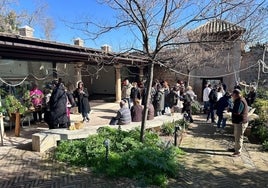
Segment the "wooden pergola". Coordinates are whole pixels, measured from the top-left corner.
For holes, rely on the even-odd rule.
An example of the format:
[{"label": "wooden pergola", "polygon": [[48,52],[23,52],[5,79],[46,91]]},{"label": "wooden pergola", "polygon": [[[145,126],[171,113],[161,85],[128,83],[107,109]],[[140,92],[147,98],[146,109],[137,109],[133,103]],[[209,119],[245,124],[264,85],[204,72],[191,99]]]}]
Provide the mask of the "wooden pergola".
[{"label": "wooden pergola", "polygon": [[75,45],[66,44],[52,41],[43,40],[35,38],[24,37],[19,35],[0,33],[0,58],[5,59],[16,59],[45,61],[60,62],[64,63],[73,62],[83,62],[87,64],[96,64],[96,58],[100,58],[107,61],[112,61],[115,63],[129,65],[135,64],[138,65],[142,65],[147,63],[146,58],[139,56],[109,52],[107,53],[101,50]]}]

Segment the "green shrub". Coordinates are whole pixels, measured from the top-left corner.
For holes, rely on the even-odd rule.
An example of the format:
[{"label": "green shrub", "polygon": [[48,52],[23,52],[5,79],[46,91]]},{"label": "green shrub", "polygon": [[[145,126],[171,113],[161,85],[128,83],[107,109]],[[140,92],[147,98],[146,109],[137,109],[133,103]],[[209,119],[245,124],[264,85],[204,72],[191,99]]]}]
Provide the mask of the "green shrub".
[{"label": "green shrub", "polygon": [[258,127],[258,131],[257,132],[260,139],[262,143],[267,140],[268,140],[268,127],[264,124],[263,124]]},{"label": "green shrub", "polygon": [[175,124],[180,126],[183,130],[188,129],[189,125],[189,121],[188,123],[185,119],[182,119],[175,121]]},{"label": "green shrub", "polygon": [[259,88],[257,91],[257,97],[261,99],[268,100],[268,92],[267,88]]},{"label": "green shrub", "polygon": [[[159,137],[156,133],[148,132],[145,133],[145,139],[144,143],[139,142],[139,133],[138,129],[127,132],[120,129],[115,129],[108,127],[103,127],[98,130],[98,135],[91,136],[84,140],[70,141],[64,141],[60,143],[55,152],[55,158],[60,161],[66,162],[72,165],[92,167],[93,171],[99,173],[103,173],[110,177],[126,177],[138,179],[138,180],[147,184],[153,184],[162,186],[166,186],[169,178],[174,178],[178,174],[179,168],[178,156],[182,153],[180,149],[174,146],[166,147],[161,141]],[[106,159],[106,149],[104,146],[104,141],[108,139],[110,143],[108,161]]]},{"label": "green shrub", "polygon": [[161,129],[161,133],[164,135],[170,136],[171,135],[174,133],[175,125],[175,123],[173,122],[166,122],[162,124]]},{"label": "green shrub", "polygon": [[[265,98],[267,92],[268,91],[263,91],[264,95],[263,93],[262,98],[257,98],[253,106],[255,109],[256,107],[255,113],[259,115],[259,119],[255,120],[252,124],[255,137],[256,136],[259,138],[261,143],[263,143],[268,140],[268,115],[267,117],[268,111],[268,99]],[[266,92],[266,94],[264,93]]]},{"label": "green shrub", "polygon": [[253,105],[253,108],[256,108],[255,113],[259,115],[261,117],[259,118],[263,118],[267,120],[268,120],[268,115],[267,117],[268,111],[268,99],[263,99],[260,98],[256,99],[256,100]]},{"label": "green shrub", "polygon": [[265,140],[262,145],[264,150],[267,151],[268,151],[268,140]]},{"label": "green shrub", "polygon": [[195,115],[200,113],[202,108],[202,105],[197,101],[193,101],[191,107],[192,105],[192,114]]},{"label": "green shrub", "polygon": [[182,130],[183,129],[187,129],[189,125],[189,124],[186,120],[182,119],[179,120],[171,122],[167,122],[163,123],[163,125],[161,127],[161,131],[163,135],[167,135],[168,136],[173,135],[173,134],[175,130],[175,126],[180,126]]}]

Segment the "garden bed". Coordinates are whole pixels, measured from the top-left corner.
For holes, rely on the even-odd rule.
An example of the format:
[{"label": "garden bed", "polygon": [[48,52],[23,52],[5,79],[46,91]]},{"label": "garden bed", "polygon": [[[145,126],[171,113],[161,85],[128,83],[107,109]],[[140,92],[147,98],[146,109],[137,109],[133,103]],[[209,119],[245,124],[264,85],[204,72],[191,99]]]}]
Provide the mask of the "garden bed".
[{"label": "garden bed", "polygon": [[[134,179],[145,185],[152,185],[167,186],[169,178],[176,178],[180,170],[182,169],[178,159],[184,152],[178,148],[174,146],[172,142],[173,134],[170,135],[158,136],[163,135],[163,131],[159,132],[149,131],[147,130],[144,136],[144,143],[140,143],[140,131],[136,129],[128,131],[124,131],[119,128],[118,129],[109,127],[103,127],[98,129],[97,134],[82,140],[61,141],[59,145],[56,149],[53,157],[57,160],[72,165],[80,167],[88,167],[94,171],[92,172],[103,174],[109,177],[125,177]],[[169,125],[174,128],[178,122],[173,121]]]}]

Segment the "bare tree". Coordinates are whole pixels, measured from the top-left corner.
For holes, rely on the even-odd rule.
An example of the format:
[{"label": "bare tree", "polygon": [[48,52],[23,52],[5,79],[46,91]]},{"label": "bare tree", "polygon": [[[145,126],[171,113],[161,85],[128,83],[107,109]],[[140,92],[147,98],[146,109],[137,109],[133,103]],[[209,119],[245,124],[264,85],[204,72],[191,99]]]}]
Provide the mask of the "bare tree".
[{"label": "bare tree", "polygon": [[223,19],[228,18],[229,15],[234,14],[242,8],[249,5],[253,5],[247,10],[248,14],[240,19],[242,20],[237,19],[235,23],[239,24],[244,20],[248,19],[254,12],[258,10],[267,2],[263,0],[258,3],[254,0],[214,0],[210,1],[192,0],[153,0],[149,1],[145,0],[101,0],[99,1],[112,8],[117,14],[115,21],[111,23],[98,23],[95,21],[87,20],[77,23],[73,26],[85,32],[94,39],[98,38],[103,34],[113,30],[125,27],[127,28],[137,37],[141,44],[142,48],[134,47],[128,50],[134,50],[138,51],[148,58],[149,76],[147,83],[147,89],[146,102],[144,108],[143,118],[141,126],[141,135],[140,140],[144,141],[144,132],[147,116],[147,105],[149,101],[153,77],[154,67],[159,61],[159,54],[170,48],[175,47],[179,48],[180,46],[191,43],[209,43],[214,41],[185,41],[185,30],[190,30],[194,27],[203,22],[214,18]]},{"label": "bare tree", "polygon": [[31,11],[23,10],[21,14],[21,19],[23,19],[23,23],[27,25],[32,27],[39,24],[43,24],[47,18],[47,17],[46,13],[48,8],[48,4],[43,2],[44,1],[39,0],[37,1],[35,1],[35,7],[33,11]]},{"label": "bare tree", "polygon": [[47,17],[44,21],[42,28],[44,31],[45,39],[50,40],[53,38],[52,33],[55,28],[55,24],[53,20],[54,19],[48,18]]},{"label": "bare tree", "polygon": [[16,11],[12,9],[12,6],[19,6],[20,1],[18,0],[0,0],[0,32],[17,33],[18,27],[21,25],[27,25],[31,27],[40,27],[43,31],[46,38],[47,39],[51,39],[52,35],[52,31],[54,30],[55,26],[53,19],[47,16],[48,4],[41,0],[39,0],[35,1],[35,7],[32,11],[24,10]]}]

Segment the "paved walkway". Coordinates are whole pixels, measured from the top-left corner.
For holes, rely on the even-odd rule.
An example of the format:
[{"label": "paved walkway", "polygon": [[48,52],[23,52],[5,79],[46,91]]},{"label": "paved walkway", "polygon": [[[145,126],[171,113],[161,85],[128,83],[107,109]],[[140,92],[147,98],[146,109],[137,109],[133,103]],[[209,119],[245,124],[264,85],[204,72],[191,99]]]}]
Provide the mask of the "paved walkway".
[{"label": "paved walkway", "polygon": [[[227,134],[223,135],[218,134],[214,134],[215,129],[212,125],[204,123],[204,119],[201,115],[200,117],[195,117],[196,121],[188,132],[184,137],[181,146],[187,153],[181,159],[185,169],[179,172],[180,178],[171,182],[169,187],[261,187],[259,188],[268,187],[268,153],[263,153],[258,150],[259,146],[248,143],[245,144],[245,149],[242,156],[237,158],[230,158],[231,153],[226,151],[227,148],[231,147],[233,138],[231,134],[231,128],[229,128]],[[135,181],[127,179],[106,179],[108,178],[93,175],[90,170],[85,168],[79,169],[65,166],[64,164],[53,161],[47,160],[38,153],[30,151],[31,144],[29,136],[37,127],[33,126],[30,128],[25,128],[23,132],[23,137],[15,137],[11,136],[13,133],[8,134],[8,136],[5,140],[5,146],[0,146],[0,187],[81,187],[101,187],[105,188],[114,187],[138,187]],[[93,126],[99,123],[96,121],[107,122],[113,116],[118,107],[115,104],[111,105],[105,113],[104,106],[97,106],[93,108],[92,121],[89,123]],[[45,129],[45,127],[39,126],[38,129]],[[74,117],[81,118],[79,115]]]},{"label": "paved walkway", "polygon": [[[31,127],[25,126],[21,128],[21,133],[20,137],[15,137],[14,134],[14,129],[11,131],[6,131],[6,136],[4,139],[4,145],[7,146],[14,146],[23,147],[31,144],[32,134],[44,130],[48,130],[48,127],[46,123],[42,123],[40,124],[36,124],[29,126]],[[92,108],[92,112],[90,115],[91,120],[89,123],[85,123],[85,126],[89,127],[101,125],[109,124],[111,117],[115,116],[119,106],[117,103],[104,103],[106,104],[100,103],[102,104],[93,104]],[[73,122],[82,120],[82,116],[79,114],[71,114],[71,121]]]},{"label": "paved walkway", "polygon": [[227,151],[228,148],[233,148],[233,136],[232,132],[233,130],[231,126],[227,127],[227,133],[223,135],[219,133],[215,133],[216,128],[212,125],[208,123],[205,123],[205,117],[200,116],[194,118],[198,121],[196,121],[182,140],[181,147],[186,153],[182,160],[182,161],[185,166],[185,170],[180,174],[181,178],[177,181],[172,183],[171,187],[220,187],[229,188],[238,187],[250,187],[254,188],[259,187],[261,188],[268,187],[268,152],[260,152],[260,145],[251,144],[245,139],[244,149],[241,157],[234,158],[230,156],[232,153]]}]

